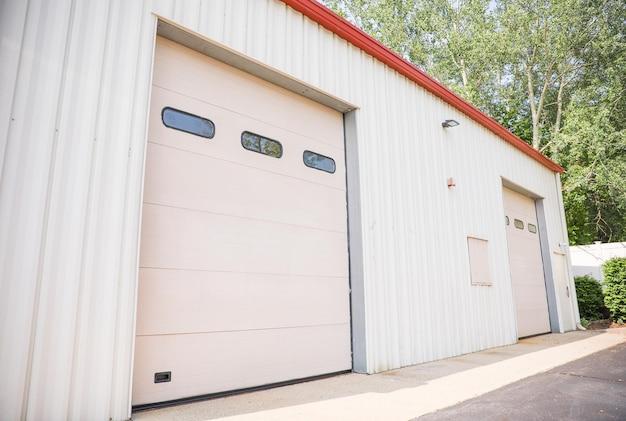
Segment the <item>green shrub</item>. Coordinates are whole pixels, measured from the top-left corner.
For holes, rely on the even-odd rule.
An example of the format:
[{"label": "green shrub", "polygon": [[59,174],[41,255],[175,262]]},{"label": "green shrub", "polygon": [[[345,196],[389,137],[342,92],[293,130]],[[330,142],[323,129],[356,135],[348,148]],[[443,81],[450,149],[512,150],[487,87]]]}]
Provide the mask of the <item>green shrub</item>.
[{"label": "green shrub", "polygon": [[581,319],[596,320],[603,318],[606,314],[606,310],[604,306],[604,294],[602,294],[602,287],[599,282],[589,275],[579,276],[574,278],[574,285],[576,285],[576,295],[578,298],[578,309],[580,312]]},{"label": "green shrub", "polygon": [[584,276],[574,277],[576,291],[578,302],[580,317],[589,320],[597,320],[603,318],[606,314],[606,310],[604,306],[604,297],[601,285],[597,280],[590,276],[586,275]]},{"label": "green shrub", "polygon": [[609,311],[612,319],[620,323],[626,322],[626,258],[614,258],[605,262],[603,266],[605,295],[605,304]]}]

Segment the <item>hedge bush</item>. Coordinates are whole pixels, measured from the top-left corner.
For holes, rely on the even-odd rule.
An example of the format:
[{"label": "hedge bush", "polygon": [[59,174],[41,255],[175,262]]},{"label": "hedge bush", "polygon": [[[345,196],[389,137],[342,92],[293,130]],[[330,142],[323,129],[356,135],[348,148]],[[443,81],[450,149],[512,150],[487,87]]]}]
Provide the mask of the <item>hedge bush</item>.
[{"label": "hedge bush", "polygon": [[605,262],[603,266],[604,282],[605,304],[609,311],[612,319],[618,323],[622,323],[626,322],[626,258],[614,258]]},{"label": "hedge bush", "polygon": [[583,276],[574,277],[579,309],[581,319],[592,320],[598,320],[606,317],[607,313],[604,303],[604,295],[600,283],[593,277],[587,275]]}]

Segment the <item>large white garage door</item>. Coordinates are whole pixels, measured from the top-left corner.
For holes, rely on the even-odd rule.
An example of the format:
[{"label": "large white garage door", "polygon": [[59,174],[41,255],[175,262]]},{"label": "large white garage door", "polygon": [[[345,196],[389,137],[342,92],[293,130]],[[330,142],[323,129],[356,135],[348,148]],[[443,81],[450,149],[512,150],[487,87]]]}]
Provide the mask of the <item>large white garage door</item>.
[{"label": "large white garage door", "polygon": [[509,189],[504,188],[503,194],[504,198],[505,218],[511,276],[514,297],[516,308],[518,336],[522,337],[549,332],[550,328],[546,290],[536,212],[535,203],[533,199]]},{"label": "large white garage door", "polygon": [[138,405],[245,388],[351,369],[346,198],[342,114],[160,37],[157,42],[150,116],[144,194],[133,393],[133,405]]}]

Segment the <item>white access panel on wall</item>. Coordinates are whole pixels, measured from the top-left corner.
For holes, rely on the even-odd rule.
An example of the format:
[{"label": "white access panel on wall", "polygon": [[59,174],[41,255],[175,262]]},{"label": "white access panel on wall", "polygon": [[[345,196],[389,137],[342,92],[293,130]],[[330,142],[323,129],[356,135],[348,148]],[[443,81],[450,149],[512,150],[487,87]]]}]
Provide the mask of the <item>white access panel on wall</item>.
[{"label": "white access panel on wall", "polygon": [[351,369],[346,196],[342,114],[161,37],[157,39],[147,152],[140,259],[137,326],[133,381],[133,406],[234,390]]},{"label": "white access panel on wall", "polygon": [[550,332],[550,327],[548,307],[541,249],[535,204],[534,199],[504,187],[503,193],[507,239],[512,286],[516,309],[518,337],[523,337]]}]

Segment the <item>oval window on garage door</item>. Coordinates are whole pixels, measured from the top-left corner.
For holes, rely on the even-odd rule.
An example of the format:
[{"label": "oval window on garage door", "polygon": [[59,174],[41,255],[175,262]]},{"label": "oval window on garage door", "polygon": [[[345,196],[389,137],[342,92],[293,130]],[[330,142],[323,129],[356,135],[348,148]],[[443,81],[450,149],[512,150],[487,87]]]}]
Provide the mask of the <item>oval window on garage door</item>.
[{"label": "oval window on garage door", "polygon": [[330,173],[334,173],[336,170],[336,166],[335,162],[332,158],[319,154],[309,151],[304,151],[303,158],[304,164],[308,167],[316,169]]},{"label": "oval window on garage door", "polygon": [[245,149],[259,153],[281,159],[283,150],[280,142],[246,131],[241,134],[241,144]]},{"label": "oval window on garage door", "polygon": [[185,132],[191,134],[206,138],[213,138],[215,134],[215,124],[209,119],[166,106],[162,111],[162,119],[163,123],[166,127]]}]

